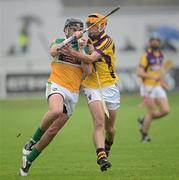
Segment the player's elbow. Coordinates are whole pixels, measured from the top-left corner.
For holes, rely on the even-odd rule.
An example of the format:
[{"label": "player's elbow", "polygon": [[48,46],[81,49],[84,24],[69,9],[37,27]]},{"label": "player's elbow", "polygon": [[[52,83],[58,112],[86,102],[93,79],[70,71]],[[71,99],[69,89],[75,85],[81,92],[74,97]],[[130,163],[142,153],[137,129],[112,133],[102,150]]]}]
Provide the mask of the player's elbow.
[{"label": "player's elbow", "polygon": [[168,108],[164,109],[162,111],[163,116],[167,116],[170,112],[170,109]]},{"label": "player's elbow", "polygon": [[50,49],[50,55],[53,57],[57,56],[59,53],[57,50],[58,46],[57,45],[53,45]]},{"label": "player's elbow", "polygon": [[50,55],[53,57],[57,56],[56,55],[56,53],[55,52],[51,52],[50,50]]},{"label": "player's elbow", "polygon": [[136,72],[137,76],[141,77],[141,73],[138,69]]}]

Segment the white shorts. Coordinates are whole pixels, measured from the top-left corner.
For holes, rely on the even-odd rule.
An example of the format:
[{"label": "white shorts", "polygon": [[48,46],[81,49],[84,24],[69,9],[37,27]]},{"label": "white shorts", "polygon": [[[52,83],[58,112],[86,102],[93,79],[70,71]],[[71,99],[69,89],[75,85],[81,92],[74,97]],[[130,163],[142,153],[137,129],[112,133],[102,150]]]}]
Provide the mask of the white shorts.
[{"label": "white shorts", "polygon": [[[107,86],[102,88],[101,91],[102,89],[102,95],[104,99],[105,103],[106,101],[106,105],[108,109],[109,110],[117,110],[115,109],[119,108],[120,104],[120,93],[119,88],[117,84],[115,84],[113,85]],[[100,101],[102,100],[101,93],[100,89],[98,88],[94,89],[96,88],[91,88],[83,87],[83,90],[87,98],[88,104],[92,103],[91,102],[99,100]]]},{"label": "white shorts", "polygon": [[166,97],[166,93],[164,89],[160,86],[156,86],[142,85],[140,88],[140,95],[144,97],[147,96],[147,97],[156,98],[164,98]]},{"label": "white shorts", "polygon": [[53,82],[49,82],[47,83],[46,84],[46,98],[48,99],[50,95],[54,94],[58,94],[62,95],[62,96],[64,100],[64,105],[66,108],[68,117],[70,117],[71,116],[73,111],[74,111],[75,105],[76,105],[78,101],[79,93],[73,93],[71,92],[67,89]]}]

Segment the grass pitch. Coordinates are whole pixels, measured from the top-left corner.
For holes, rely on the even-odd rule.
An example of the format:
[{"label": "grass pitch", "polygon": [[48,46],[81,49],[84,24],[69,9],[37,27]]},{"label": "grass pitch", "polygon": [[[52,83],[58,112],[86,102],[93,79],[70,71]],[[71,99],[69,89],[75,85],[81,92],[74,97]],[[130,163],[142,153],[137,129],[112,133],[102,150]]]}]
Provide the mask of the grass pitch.
[{"label": "grass pitch", "polygon": [[156,180],[179,180],[179,94],[169,94],[171,108],[171,112],[167,117],[153,123],[150,133],[152,139],[152,143],[144,144],[140,143],[139,127],[137,123],[137,117],[145,113],[145,109],[139,109],[138,106],[140,100],[138,96],[132,95],[122,95],[121,102],[121,107],[118,114],[116,127],[117,131],[114,145],[111,151],[111,155],[109,159],[112,164],[112,168],[107,171],[102,173],[96,163],[96,156],[92,141],[92,120],[85,100],[82,96],[73,115],[69,121],[50,145],[39,157],[33,164],[30,170],[28,177],[19,177],[18,174],[21,163],[22,147],[31,136],[39,124],[42,117],[47,108],[46,99],[9,100],[0,100],[0,179],[5,180],[25,179],[30,180]]}]

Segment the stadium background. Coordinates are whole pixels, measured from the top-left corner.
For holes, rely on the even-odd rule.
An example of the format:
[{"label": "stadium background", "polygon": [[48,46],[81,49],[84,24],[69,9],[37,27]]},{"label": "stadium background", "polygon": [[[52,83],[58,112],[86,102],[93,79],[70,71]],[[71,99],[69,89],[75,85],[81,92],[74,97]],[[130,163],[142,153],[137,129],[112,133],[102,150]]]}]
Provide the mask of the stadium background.
[{"label": "stadium background", "polygon": [[[96,1],[78,0],[73,1],[67,0],[42,0],[33,0],[29,1],[25,0],[0,0],[1,15],[0,34],[0,38],[1,42],[0,47],[0,97],[8,97],[12,95],[33,94],[39,93],[42,94],[45,88],[44,84],[50,71],[50,61],[51,59],[48,53],[50,43],[54,38],[64,36],[63,31],[64,21],[69,17],[75,17],[80,18],[85,21],[87,14],[94,12],[100,12],[104,14],[109,12],[120,3],[122,9],[108,18],[108,25],[107,30],[116,42],[117,61],[116,66],[121,77],[120,86],[122,91],[136,91],[139,86],[139,81],[135,74],[135,70],[138,64],[141,55],[146,45],[149,35],[157,28],[169,27],[179,32],[179,28],[178,19],[179,15],[178,6],[179,2],[175,0],[169,1],[165,0],[165,1],[160,0],[152,1],[143,0],[127,1],[116,1],[100,0]],[[171,32],[167,32],[167,40],[170,44],[164,49],[165,59],[170,59],[174,61],[175,67],[174,73],[166,76],[172,89],[176,90],[179,89],[178,74],[179,60],[179,35],[173,34]],[[22,53],[18,38],[24,26],[28,34],[27,50]]]},{"label": "stadium background", "polygon": [[[117,121],[117,130],[116,139],[110,159],[113,165],[109,172],[101,174],[95,162],[96,160],[94,149],[91,138],[92,130],[92,123],[90,114],[84,97],[80,97],[80,100],[70,121],[58,136],[34,164],[30,173],[28,179],[39,180],[51,179],[76,180],[141,180],[145,179],[156,180],[175,180],[179,179],[179,158],[178,154],[179,144],[179,123],[178,119],[179,115],[179,35],[176,34],[179,30],[179,0],[135,0],[131,1],[123,0],[90,0],[30,0],[0,0],[0,117],[0,179],[19,179],[18,173],[21,161],[21,148],[34,131],[47,108],[47,104],[45,100],[45,84],[50,71],[50,65],[51,59],[48,53],[49,44],[54,38],[64,36],[62,31],[66,18],[71,17],[76,17],[84,20],[89,13],[96,12],[107,13],[120,4],[121,10],[108,18],[108,24],[107,31],[112,36],[116,43],[117,60],[116,65],[119,74],[121,78],[120,82],[121,94],[121,107],[118,114]],[[171,107],[171,113],[160,121],[153,123],[151,131],[152,143],[144,145],[140,143],[140,137],[136,120],[138,116],[144,114],[145,109],[139,109],[138,105],[140,101],[138,90],[140,82],[135,73],[140,57],[146,46],[149,35],[158,28],[163,28],[165,27],[172,29],[172,33],[168,33],[165,42],[164,51],[165,59],[171,59],[174,63],[174,67],[172,71],[166,75],[166,79],[170,85],[172,91],[168,93]],[[19,39],[23,28],[26,28],[27,39],[29,40],[23,50]]]}]

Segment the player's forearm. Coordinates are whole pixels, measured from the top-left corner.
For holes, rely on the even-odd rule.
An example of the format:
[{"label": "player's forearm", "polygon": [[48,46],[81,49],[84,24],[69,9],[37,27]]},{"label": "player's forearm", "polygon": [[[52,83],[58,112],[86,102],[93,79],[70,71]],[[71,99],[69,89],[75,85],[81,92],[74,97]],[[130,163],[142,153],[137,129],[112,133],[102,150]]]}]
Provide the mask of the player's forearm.
[{"label": "player's forearm", "polygon": [[144,79],[148,78],[153,79],[153,77],[149,74],[146,72],[145,72],[143,68],[139,67],[137,70],[137,75],[142,78],[146,78]]},{"label": "player's forearm", "polygon": [[152,79],[154,78],[149,74],[144,72],[140,72],[136,74],[138,75],[138,76],[142,78],[146,78],[145,79],[147,78]]},{"label": "player's forearm", "polygon": [[92,64],[82,63],[82,69],[83,73],[85,76],[91,74],[92,72]]},{"label": "player's forearm", "polygon": [[81,60],[82,62],[87,63],[91,63],[97,60],[94,58],[93,57],[93,56],[85,54],[83,54],[77,51],[73,51],[72,53],[72,57],[73,56]]},{"label": "player's forearm", "polygon": [[169,86],[164,79],[161,79],[161,85],[164,89],[169,90]]}]

